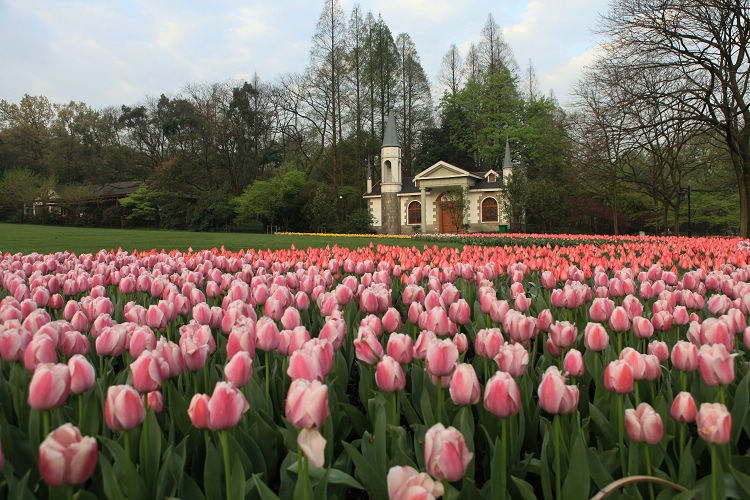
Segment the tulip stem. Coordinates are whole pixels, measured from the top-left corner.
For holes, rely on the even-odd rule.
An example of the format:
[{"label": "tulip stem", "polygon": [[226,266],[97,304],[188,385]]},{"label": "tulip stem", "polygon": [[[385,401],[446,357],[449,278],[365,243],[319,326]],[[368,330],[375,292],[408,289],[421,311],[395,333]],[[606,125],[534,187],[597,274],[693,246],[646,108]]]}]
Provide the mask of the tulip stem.
[{"label": "tulip stem", "polygon": [[81,430],[83,425],[83,395],[82,393],[78,395],[78,426],[79,430]]},{"label": "tulip stem", "polygon": [[309,465],[308,467],[309,462],[308,458],[305,456],[303,460],[304,460],[304,498],[305,500],[309,500]]},{"label": "tulip stem", "polygon": [[555,414],[553,418],[554,432],[555,456],[555,467],[556,489],[556,498],[561,499],[561,477],[562,476],[560,462],[560,437],[561,431],[560,427],[559,414]]},{"label": "tulip stem", "polygon": [[72,500],[73,498],[73,489],[72,485],[67,485],[66,490],[66,494],[67,500]]},{"label": "tulip stem", "polygon": [[131,461],[130,444],[130,440],[129,431],[125,430],[123,433],[124,437],[124,443],[126,462],[126,476],[127,497],[132,499],[131,482]]},{"label": "tulip stem", "polygon": [[393,400],[393,423],[394,427],[399,425],[398,410],[398,391],[394,391],[392,394]]},{"label": "tulip stem", "polygon": [[682,391],[687,391],[687,374],[685,371],[681,371],[680,374],[681,381]]},{"label": "tulip stem", "polygon": [[725,394],[724,385],[719,384],[721,385],[718,386],[719,390],[719,396],[720,402],[723,406],[725,403]]},{"label": "tulip stem", "polygon": [[269,355],[268,351],[265,351],[265,385],[267,400],[269,404],[269,410],[270,408],[270,389],[269,366]]},{"label": "tulip stem", "polygon": [[49,423],[50,417],[50,410],[44,410],[42,411],[43,421],[43,432],[42,441],[46,438],[49,433],[50,421]]},{"label": "tulip stem", "polygon": [[442,377],[438,375],[437,379],[438,385],[437,383],[438,397],[437,404],[436,421],[441,423],[442,419],[443,393],[442,382]]},{"label": "tulip stem", "polygon": [[[649,450],[647,442],[643,442],[643,448],[645,457],[646,465],[646,471],[648,476],[652,476],[651,467],[651,463]],[[649,481],[649,495],[651,500],[654,500],[654,493],[653,484]]]},{"label": "tulip stem", "polygon": [[226,487],[226,496],[227,500],[231,500],[230,483],[230,469],[229,458],[228,433],[227,429],[220,432],[220,438],[222,446],[223,455],[224,463],[225,481]]},{"label": "tulip stem", "polygon": [[501,438],[502,442],[501,459],[501,474],[500,491],[497,497],[501,500],[505,500],[506,496],[507,484],[507,421],[508,416],[501,419]]},{"label": "tulip stem", "polygon": [[618,416],[618,441],[622,475],[623,477],[627,475],[625,454],[624,443],[624,428],[623,397],[622,393],[617,395],[618,406],[617,410]]}]

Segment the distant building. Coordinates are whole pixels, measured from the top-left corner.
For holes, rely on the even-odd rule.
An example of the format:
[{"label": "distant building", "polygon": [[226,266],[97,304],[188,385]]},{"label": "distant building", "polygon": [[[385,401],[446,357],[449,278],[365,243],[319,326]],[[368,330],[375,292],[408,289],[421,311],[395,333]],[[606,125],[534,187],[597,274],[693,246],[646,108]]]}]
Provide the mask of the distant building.
[{"label": "distant building", "polygon": [[[125,181],[98,185],[72,187],[64,185],[55,185],[44,200],[38,198],[33,207],[33,216],[40,216],[42,212],[57,216],[69,216],[80,218],[97,211],[118,205],[120,200],[136,192],[143,182],[137,181]],[[75,196],[66,198],[66,192],[69,188],[75,190]]]},{"label": "distant building", "polygon": [[[379,233],[387,234],[434,233],[477,232],[505,232],[509,224],[500,208],[503,203],[503,192],[498,183],[500,174],[506,180],[512,173],[509,145],[506,139],[506,151],[501,173],[491,169],[485,172],[469,171],[441,160],[411,177],[402,177],[401,148],[396,128],[395,117],[391,111],[386,125],[381,153],[381,181],[373,185],[369,174],[367,181],[367,193],[363,195],[373,219],[373,227]],[[458,210],[446,201],[459,188],[466,200],[466,210]]]}]

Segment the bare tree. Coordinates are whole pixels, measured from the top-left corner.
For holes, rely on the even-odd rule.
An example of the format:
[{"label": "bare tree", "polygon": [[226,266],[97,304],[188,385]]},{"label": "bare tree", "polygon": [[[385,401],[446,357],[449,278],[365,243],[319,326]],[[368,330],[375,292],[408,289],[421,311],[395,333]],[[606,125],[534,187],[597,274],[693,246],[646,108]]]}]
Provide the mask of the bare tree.
[{"label": "bare tree", "polygon": [[675,94],[670,90],[655,97],[666,103],[682,105],[684,117],[716,129],[723,137],[733,165],[738,183],[740,204],[740,232],[743,237],[750,237],[750,95],[747,90],[750,83],[750,12],[747,0],[704,0],[689,2],[682,0],[619,0],[613,4],[609,12],[604,16],[602,32],[611,38],[613,62],[627,65],[636,70],[646,71],[650,68],[670,67],[688,82],[685,91]]},{"label": "bare tree", "polygon": [[440,83],[446,86],[451,94],[454,96],[461,86],[462,82],[462,58],[455,44],[452,43],[448,51],[443,57],[441,65],[441,72],[439,78]]}]

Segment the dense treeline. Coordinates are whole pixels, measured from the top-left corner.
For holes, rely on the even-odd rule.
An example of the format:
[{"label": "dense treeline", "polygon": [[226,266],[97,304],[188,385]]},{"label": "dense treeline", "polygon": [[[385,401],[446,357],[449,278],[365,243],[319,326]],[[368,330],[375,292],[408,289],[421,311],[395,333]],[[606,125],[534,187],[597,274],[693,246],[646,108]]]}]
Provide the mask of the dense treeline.
[{"label": "dense treeline", "polygon": [[[381,137],[388,112],[395,111],[402,147],[404,176],[412,175],[441,159],[468,170],[500,169],[507,139],[513,154],[514,178],[507,188],[514,213],[525,213],[524,220],[514,220],[515,230],[598,232],[666,231],[668,210],[682,215],[683,226],[687,215],[679,206],[679,189],[655,193],[656,182],[638,174],[627,175],[607,170],[600,145],[589,142],[596,127],[583,107],[567,115],[552,96],[540,91],[532,65],[521,71],[495,20],[489,15],[475,44],[463,55],[454,45],[447,49],[438,83],[443,92],[439,102],[433,102],[431,86],[409,34],[393,34],[384,20],[355,6],[347,16],[338,0],[326,0],[311,43],[309,65],[303,73],[283,75],[276,80],[187,85],[180,94],[147,99],[134,105],[95,109],[83,103],[53,104],[44,96],[24,96],[19,103],[0,102],[0,215],[4,220],[150,226],[202,230],[237,230],[275,226],[290,230],[367,232],[370,221],[362,199],[368,173],[378,182]],[[692,178],[706,189],[693,193],[694,208],[714,204],[710,210],[699,208],[692,213],[697,231],[726,232],[737,214],[730,194],[709,199],[709,187],[732,175],[724,158],[701,137],[691,136],[703,156],[712,158],[710,175],[698,167],[687,169],[682,179]],[[94,207],[89,202],[94,185],[126,181],[142,181],[141,188],[119,204]],[[631,159],[640,154],[636,171],[663,172],[667,168],[643,147],[630,147]],[[33,214],[29,207],[48,198],[54,189],[64,213],[57,219],[48,213]],[[614,179],[616,202],[608,188]]]}]

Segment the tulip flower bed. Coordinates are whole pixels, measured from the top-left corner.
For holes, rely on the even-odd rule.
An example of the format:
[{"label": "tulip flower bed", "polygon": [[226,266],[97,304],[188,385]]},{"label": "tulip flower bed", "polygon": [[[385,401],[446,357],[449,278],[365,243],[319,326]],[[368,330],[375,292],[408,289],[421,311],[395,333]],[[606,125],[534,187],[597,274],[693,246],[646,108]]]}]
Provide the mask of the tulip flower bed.
[{"label": "tulip flower bed", "polygon": [[750,246],[736,239],[610,238],[598,247],[584,239],[552,251],[548,246],[429,248],[379,246],[275,251],[127,253],[5,255],[0,262],[0,494],[7,498],[377,498],[587,498],[602,491],[628,498],[750,498],[750,379],[747,354],[750,349]]}]

